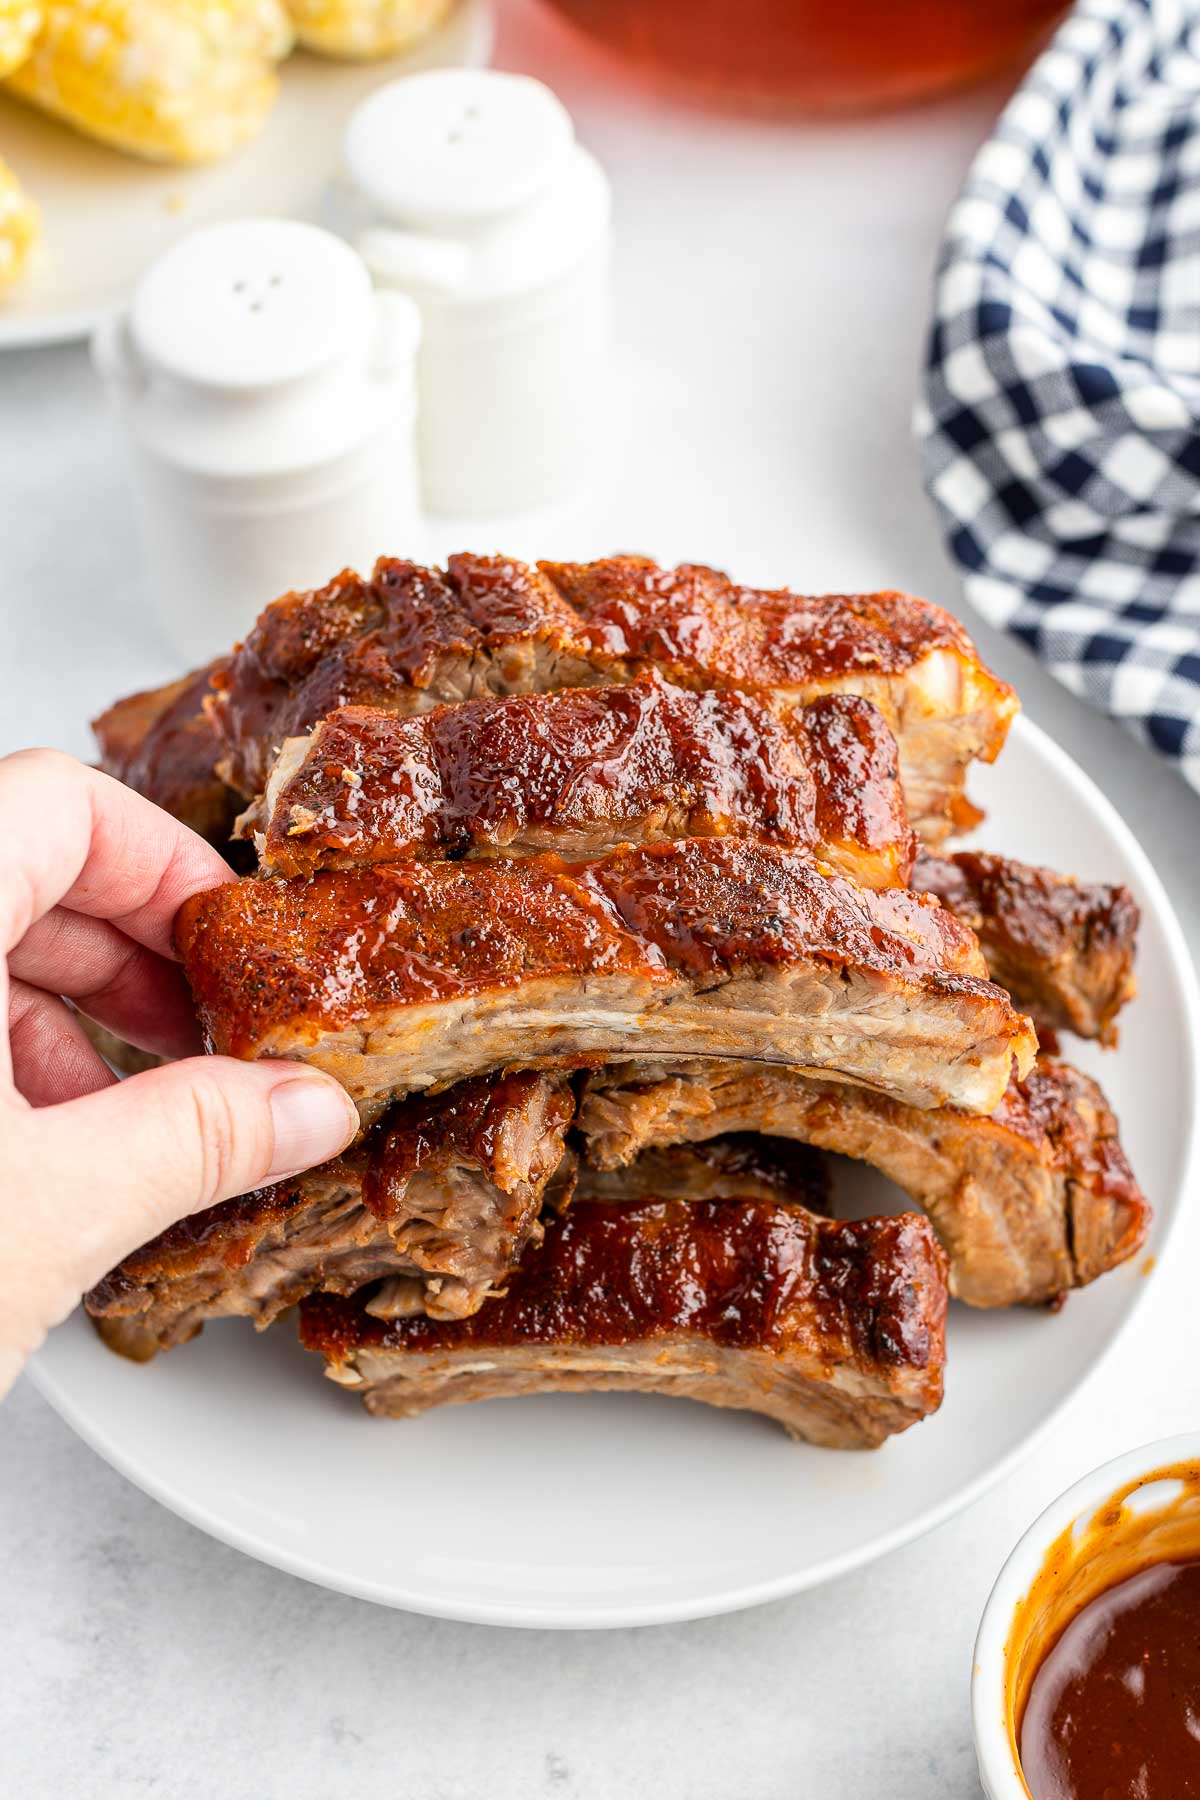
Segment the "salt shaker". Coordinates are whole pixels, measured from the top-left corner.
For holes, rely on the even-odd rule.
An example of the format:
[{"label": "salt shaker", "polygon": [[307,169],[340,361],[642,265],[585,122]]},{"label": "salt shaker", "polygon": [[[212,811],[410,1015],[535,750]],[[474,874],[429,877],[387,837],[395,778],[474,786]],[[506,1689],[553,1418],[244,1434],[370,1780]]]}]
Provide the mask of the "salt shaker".
[{"label": "salt shaker", "polygon": [[409,295],[421,308],[422,340],[418,363],[420,465],[426,507],[434,513],[483,514],[539,507],[567,498],[584,479],[595,440],[606,326],[611,202],[608,180],[596,160],[576,142],[570,115],[547,87],[529,77],[454,68],[413,74],[377,89],[352,115],[344,143],[344,170],[350,206],[356,216],[355,242],[380,287]]},{"label": "salt shaker", "polygon": [[375,295],[364,263],[342,239],[306,223],[248,219],[199,230],[173,246],[145,272],[128,309],[104,321],[93,338],[93,358],[128,431],[151,595],[176,649],[196,663],[243,636],[265,603],[290,588],[319,585],[345,565],[368,569],[380,553],[421,555],[414,433],[419,313],[402,295]]}]

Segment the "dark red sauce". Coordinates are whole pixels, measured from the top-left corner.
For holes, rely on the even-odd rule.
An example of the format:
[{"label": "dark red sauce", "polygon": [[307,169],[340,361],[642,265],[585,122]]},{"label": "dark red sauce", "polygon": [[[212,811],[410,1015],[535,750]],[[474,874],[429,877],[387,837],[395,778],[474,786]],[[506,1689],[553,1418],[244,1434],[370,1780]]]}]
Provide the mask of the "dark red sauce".
[{"label": "dark red sauce", "polygon": [[1039,1665],[1030,1686],[1019,1733],[1020,1764],[1033,1800],[1189,1800],[1200,1795],[1200,1561],[1156,1563],[1105,1590],[1073,1617]]},{"label": "dark red sauce", "polygon": [[725,0],[554,0],[554,4],[579,27],[654,75],[719,95],[821,111],[891,105],[980,78],[1023,54],[1063,8],[1062,0],[864,0],[849,8],[830,5],[828,0]]}]

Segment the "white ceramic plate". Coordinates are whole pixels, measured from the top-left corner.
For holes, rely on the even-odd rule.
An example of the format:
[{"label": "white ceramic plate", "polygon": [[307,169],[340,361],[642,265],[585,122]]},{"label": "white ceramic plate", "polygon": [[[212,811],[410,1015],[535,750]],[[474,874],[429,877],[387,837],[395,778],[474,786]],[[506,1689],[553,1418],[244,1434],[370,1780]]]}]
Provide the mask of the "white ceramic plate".
[{"label": "white ceramic plate", "polygon": [[125,299],[145,266],[180,235],[202,225],[238,217],[292,216],[321,220],[326,190],[337,167],[345,123],[358,101],[382,83],[419,68],[486,64],[493,48],[490,0],[462,0],[444,26],[405,58],[351,65],[296,52],[281,68],[281,92],[260,136],[237,154],[209,168],[183,169],[147,164],[94,143],[11,98],[0,97],[0,151],[43,211],[44,253],[41,266],[0,302],[0,348],[60,342],[86,335],[103,313]]},{"label": "white ceramic plate", "polygon": [[[372,1600],[457,1619],[530,1626],[591,1627],[678,1620],[746,1606],[815,1585],[900,1545],[964,1507],[1031,1445],[1112,1344],[1147,1290],[1148,1256],[1161,1259],[1190,1161],[1197,1094],[1196,992],[1186,948],[1164,892],[1130,833],[1088,779],[1047,737],[1020,721],[997,768],[977,771],[973,791],[990,812],[985,841],[997,850],[1131,885],[1143,908],[1138,1001],[1125,1017],[1116,1055],[1070,1044],[1071,1055],[1101,1077],[1121,1116],[1126,1147],[1158,1214],[1148,1252],[1069,1301],[1064,1311],[987,1314],[952,1308],[946,1400],[940,1414],[872,1454],[796,1447],[775,1427],[755,1418],[644,1396],[549,1396],[445,1410],[411,1422],[372,1421],[298,1346],[286,1322],[259,1338],[243,1320],[207,1328],[201,1340],[142,1368],[107,1354],[79,1315],[56,1333],[33,1365],[38,1387],[91,1445],[150,1494],[220,1539],[310,1580]],[[840,1164],[839,1201],[854,1211],[896,1208],[900,1196],[881,1179]]]}]

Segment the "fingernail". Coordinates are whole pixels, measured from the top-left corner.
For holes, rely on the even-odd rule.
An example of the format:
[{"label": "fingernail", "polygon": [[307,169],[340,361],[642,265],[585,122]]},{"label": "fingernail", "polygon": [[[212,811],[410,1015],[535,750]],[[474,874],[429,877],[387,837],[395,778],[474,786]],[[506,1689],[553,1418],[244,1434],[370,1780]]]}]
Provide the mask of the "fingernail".
[{"label": "fingernail", "polygon": [[345,1091],[333,1081],[311,1076],[290,1078],[274,1088],[269,1099],[274,1129],[274,1155],[266,1180],[279,1180],[329,1160],[345,1148],[358,1128],[358,1114]]}]

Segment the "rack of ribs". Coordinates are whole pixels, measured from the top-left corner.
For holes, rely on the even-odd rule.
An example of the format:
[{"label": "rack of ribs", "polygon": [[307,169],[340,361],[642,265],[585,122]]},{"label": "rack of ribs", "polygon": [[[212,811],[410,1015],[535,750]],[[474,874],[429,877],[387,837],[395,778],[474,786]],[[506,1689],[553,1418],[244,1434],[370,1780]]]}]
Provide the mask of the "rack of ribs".
[{"label": "rack of ribs", "polygon": [[812,597],[740,587],[714,570],[688,564],[669,571],[642,557],[617,557],[585,565],[541,563],[534,567],[506,558],[457,555],[442,572],[397,559],[381,559],[369,580],[346,570],[322,589],[286,595],[266,608],[246,640],[214,675],[210,713],[224,750],[220,773],[249,800],[264,791],[278,747],[346,704],[412,713],[486,694],[521,694],[631,682],[653,668],[678,688],[741,690],[783,711],[835,692],[860,695],[877,706],[896,736],[906,800],[914,828],[931,845],[978,817],[964,795],[965,774],[972,759],[994,760],[1019,704],[1011,689],[985,669],[963,627],[942,609],[900,593]]},{"label": "rack of ribs", "polygon": [[[303,1338],[377,1414],[547,1388],[619,1387],[678,1393],[762,1412],[818,1443],[871,1445],[931,1412],[940,1401],[947,1288],[977,1306],[1053,1300],[1134,1253],[1150,1219],[1102,1094],[1083,1074],[1042,1057],[1025,1011],[1108,1042],[1129,993],[1137,913],[1130,896],[975,852],[941,857],[935,847],[978,817],[963,791],[969,763],[998,753],[1017,705],[951,616],[902,594],[809,597],[743,588],[697,564],[666,570],[635,556],[577,566],[458,555],[443,572],[396,560],[273,603],[229,656],[166,689],[121,703],[96,722],[105,766],[241,858],[251,835],[259,872],[188,901],[176,937],[211,1049],[244,1057],[297,1056],[335,1075],[359,1103],[364,1133],[332,1164],[186,1219],[121,1263],[86,1299],[107,1342],[138,1358],[188,1339],[211,1317],[246,1314],[261,1328],[300,1301]],[[893,1178],[927,1215],[834,1223],[823,1151],[853,1155]]]},{"label": "rack of ribs", "polygon": [[984,1308],[1055,1300],[1071,1288],[1085,1285],[1136,1253],[1148,1231],[1151,1214],[1121,1148],[1114,1116],[1096,1082],[1067,1064],[1042,1059],[1023,1080],[1015,1080],[990,1118],[950,1109],[922,1110],[863,1088],[813,1078],[788,1069],[755,1068],[742,1063],[624,1065],[588,1076],[577,1120],[586,1159],[599,1168],[617,1168],[656,1147],[752,1129],[851,1157],[881,1171],[927,1213],[949,1258],[950,1290],[957,1298]]},{"label": "rack of ribs", "polygon": [[1115,1045],[1117,1013],[1137,992],[1133,970],[1140,910],[1126,887],[1076,882],[1052,871],[973,850],[945,856],[921,853],[910,878],[914,890],[929,892],[977,933],[991,977],[1042,1025]]},{"label": "rack of ribs", "polygon": [[192,897],[178,915],[176,940],[211,1048],[241,1057],[295,1056],[336,1075],[369,1119],[393,1098],[508,1066],[535,1066],[625,1055],[730,1056],[789,1064],[878,1088],[916,1106],[956,1105],[985,1114],[999,1103],[1014,1068],[1024,1075],[1037,1048],[1032,1026],[987,979],[974,935],[929,899],[902,889],[867,891],[804,856],[737,838],[632,847],[579,866],[537,856],[522,862],[388,865],[321,873],[301,881],[246,879]]},{"label": "rack of ribs", "polygon": [[416,857],[439,859],[553,852],[569,859],[594,857],[627,842],[742,834],[784,846],[802,846],[870,888],[907,885],[915,849],[898,777],[895,740],[876,707],[854,695],[828,695],[782,719],[753,699],[733,691],[681,691],[652,673],[625,687],[566,690],[544,695],[483,698],[411,717],[360,707],[333,712],[306,737],[288,739],[272,769],[261,808],[250,812],[262,872],[288,876]]},{"label": "rack of ribs", "polygon": [[579,1202],[547,1225],[543,1241],[527,1252],[504,1293],[470,1318],[447,1324],[392,1314],[387,1295],[313,1296],[301,1303],[301,1341],[325,1357],[330,1378],[358,1393],[375,1414],[409,1416],[439,1405],[548,1391],[621,1390],[669,1394],[756,1412],[781,1423],[793,1436],[833,1447],[870,1448],[935,1411],[942,1396],[946,1299],[942,1254],[926,1221],[912,1215],[851,1223],[816,1218],[802,1208],[764,1200],[679,1201],[648,1199],[635,1203]]},{"label": "rack of ribs", "polygon": [[[874,696],[896,722],[902,712],[909,720],[905,775],[912,803],[914,747],[924,742],[919,699],[897,700],[909,669],[929,680],[936,663],[919,654],[924,620],[928,652],[974,660],[965,633],[936,608],[896,595],[815,600],[743,589],[695,566],[665,572],[639,558],[531,569],[507,560],[457,557],[444,575],[385,559],[370,583],[346,573],[321,590],[287,596],[266,609],[246,646],[177,683],[121,701],[94,723],[104,768],[225,848],[239,804],[215,772],[224,724],[226,769],[259,760],[241,779],[247,796],[269,781],[279,733],[320,728],[327,712],[349,697],[408,714],[472,692],[553,689],[564,682],[645,681],[667,669],[702,690],[709,680],[728,692],[744,687],[787,715],[796,685],[772,686],[763,659],[775,656],[775,674],[817,681],[819,654],[870,673]],[[1116,1011],[1134,992],[1130,970],[1137,911],[1125,890],[1083,885],[1004,859],[964,853],[954,858],[923,857],[913,881],[979,929],[994,977],[1045,1024],[1112,1042]],[[802,823],[815,847],[871,886],[901,878],[902,841],[889,797],[886,738],[870,714],[830,710],[823,744],[810,729],[806,750],[825,817]],[[423,821],[426,846],[454,812],[470,850],[513,827],[519,849],[518,820],[483,821],[461,809],[462,793]],[[328,833],[288,833],[281,822],[275,838],[292,837],[275,866],[286,872],[333,862]],[[702,763],[688,836],[719,825],[728,796]],[[982,671],[963,680],[977,697],[995,689],[997,750],[1013,707],[1005,689]],[[571,617],[591,621],[591,660],[560,667]],[[736,799],[728,821],[765,827],[766,808],[739,810]],[[329,795],[315,782],[315,798],[296,793],[290,801],[328,814]],[[273,778],[279,796],[300,741],[294,738]],[[663,835],[679,835],[679,788],[674,818],[662,797]],[[624,654],[616,656],[608,639],[631,621]],[[266,733],[252,752],[243,740],[253,718]],[[968,823],[960,780],[951,823]],[[348,815],[346,797],[333,797],[339,836]],[[630,820],[633,835],[653,835],[648,808],[641,822]],[[856,789],[866,796],[859,819],[847,816]],[[927,840],[946,835],[925,820]]]}]

